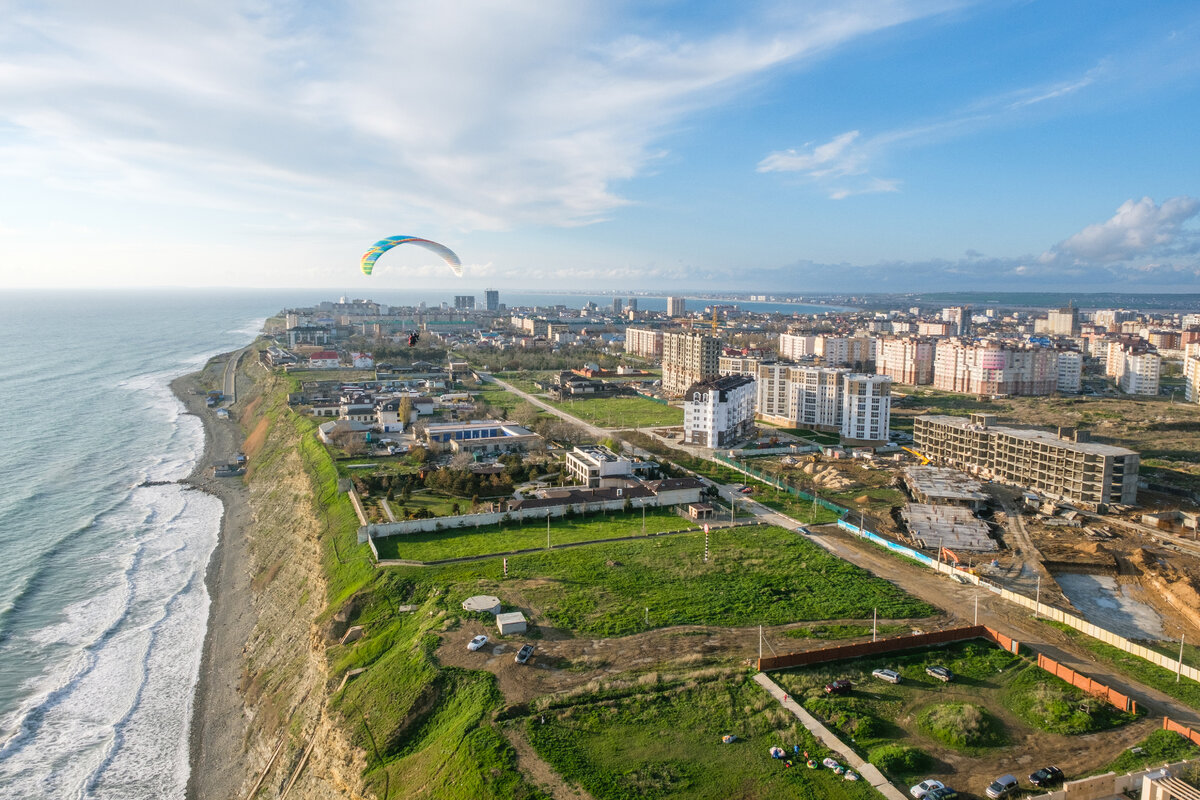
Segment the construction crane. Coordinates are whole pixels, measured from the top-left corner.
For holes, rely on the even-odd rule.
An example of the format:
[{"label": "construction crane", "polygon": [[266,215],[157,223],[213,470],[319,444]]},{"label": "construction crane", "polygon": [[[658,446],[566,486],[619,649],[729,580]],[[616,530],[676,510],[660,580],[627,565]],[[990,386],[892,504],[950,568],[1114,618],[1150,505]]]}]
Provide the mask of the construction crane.
[{"label": "construction crane", "polygon": [[711,323],[711,328],[712,334],[715,338],[718,334],[718,312],[714,307]]},{"label": "construction crane", "polygon": [[929,465],[932,461],[932,459],[913,449],[903,446],[900,448],[920,459],[922,466]]}]

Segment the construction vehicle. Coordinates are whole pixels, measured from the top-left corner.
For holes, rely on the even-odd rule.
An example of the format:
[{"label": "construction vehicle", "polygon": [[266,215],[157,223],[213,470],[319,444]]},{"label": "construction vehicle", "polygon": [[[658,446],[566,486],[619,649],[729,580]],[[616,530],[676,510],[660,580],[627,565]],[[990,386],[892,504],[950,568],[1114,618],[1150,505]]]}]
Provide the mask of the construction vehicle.
[{"label": "construction vehicle", "polygon": [[932,463],[932,459],[913,449],[901,446],[901,449],[913,455],[919,459],[922,466],[928,465]]}]

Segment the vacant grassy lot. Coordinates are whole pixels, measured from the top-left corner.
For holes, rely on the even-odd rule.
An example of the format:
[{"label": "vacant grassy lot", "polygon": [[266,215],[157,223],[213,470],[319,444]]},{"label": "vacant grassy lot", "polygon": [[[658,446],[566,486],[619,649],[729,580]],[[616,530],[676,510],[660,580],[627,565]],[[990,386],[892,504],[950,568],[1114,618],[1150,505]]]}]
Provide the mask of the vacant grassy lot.
[{"label": "vacant grassy lot", "polygon": [[824,524],[837,521],[839,514],[822,506],[775,488],[761,484],[751,478],[746,478],[754,488],[753,499],[800,522],[811,525]]},{"label": "vacant grassy lot", "polygon": [[610,397],[548,402],[555,407],[582,420],[602,427],[613,428],[630,426],[637,427],[676,426],[683,423],[683,412],[681,408],[664,405],[642,397]]},{"label": "vacant grassy lot", "polygon": [[[1100,774],[1111,772],[1123,774],[1158,765],[1194,758],[1200,754],[1200,748],[1179,734],[1165,730],[1157,730],[1150,734],[1134,748],[1130,748],[1105,767],[1095,770]],[[1141,753],[1132,752],[1140,747]]]},{"label": "vacant grassy lot", "polygon": [[[870,756],[876,748],[896,744],[919,749],[942,761],[953,751],[981,758],[1034,730],[1063,736],[1099,732],[1131,722],[1135,717],[1119,711],[1039,669],[1036,664],[983,641],[967,641],[940,648],[928,648],[782,672],[776,680],[813,712],[839,730],[863,755]],[[853,693],[839,697],[826,695],[822,687],[834,678],[848,678],[856,684]],[[957,677],[945,684],[924,674],[925,667],[938,664],[948,667]],[[902,683],[893,686],[870,676],[879,667],[894,669],[902,674]],[[920,766],[912,772],[896,771],[896,779],[912,780],[924,769]]]},{"label": "vacant grassy lot", "polygon": [[[547,527],[545,521],[526,520],[523,524],[515,521],[498,525],[449,529],[439,532],[400,535],[375,540],[381,558],[396,558],[421,561],[508,552],[516,550],[547,546]],[[551,545],[679,530],[696,525],[668,509],[647,509],[644,518],[641,510],[579,517],[553,519],[550,526]]]},{"label": "vacant grassy lot", "polygon": [[[879,797],[865,781],[847,782],[829,770],[805,770],[802,756],[794,757],[792,768],[769,756],[769,747],[780,746],[791,755],[794,746],[819,760],[831,753],[820,746],[796,720],[770,699],[762,689],[741,674],[709,675],[698,679],[662,681],[588,693],[563,699],[525,720],[525,732],[539,754],[563,776],[587,790],[596,800],[639,800],[643,798],[714,800],[784,800],[852,800]],[[737,735],[735,743],[722,744],[722,735]]]},{"label": "vacant grassy lot", "polygon": [[446,609],[452,611],[465,596],[482,592],[496,594],[507,604],[524,609],[545,624],[582,635],[619,636],[654,628],[687,624],[738,626],[832,619],[869,619],[876,608],[881,618],[896,619],[919,618],[937,613],[936,609],[908,595],[890,583],[833,556],[794,533],[767,526],[715,530],[710,537],[710,559],[704,563],[704,533],[540,552],[508,558],[509,578],[503,578],[501,559],[433,567],[389,567],[384,570],[393,584],[448,587]]},{"label": "vacant grassy lot", "polygon": [[826,432],[821,432],[808,429],[798,428],[779,428],[782,432],[805,438],[818,444],[829,445],[838,445],[840,441],[839,435]]}]

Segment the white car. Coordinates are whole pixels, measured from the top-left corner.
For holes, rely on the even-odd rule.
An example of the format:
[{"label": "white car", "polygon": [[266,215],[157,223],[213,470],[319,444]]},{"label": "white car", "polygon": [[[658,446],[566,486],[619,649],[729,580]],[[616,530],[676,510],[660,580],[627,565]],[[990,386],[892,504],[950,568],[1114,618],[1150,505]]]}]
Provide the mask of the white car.
[{"label": "white car", "polygon": [[468,643],[468,651],[477,651],[489,642],[489,636],[480,634],[476,636]]},{"label": "white car", "polygon": [[901,682],[901,676],[897,671],[889,669],[877,669],[872,672],[873,677],[874,677],[892,684],[897,684]]},{"label": "white car", "polygon": [[910,795],[917,800],[920,800],[926,796],[926,794],[935,789],[939,789],[944,788],[944,784],[939,781],[931,779],[927,779],[910,788]]}]

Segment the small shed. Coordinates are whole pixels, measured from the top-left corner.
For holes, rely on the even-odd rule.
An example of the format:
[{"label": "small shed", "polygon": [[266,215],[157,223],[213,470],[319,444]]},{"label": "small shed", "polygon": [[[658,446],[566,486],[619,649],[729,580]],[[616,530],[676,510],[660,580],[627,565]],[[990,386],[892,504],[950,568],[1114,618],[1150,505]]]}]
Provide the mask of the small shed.
[{"label": "small shed", "polygon": [[527,631],[527,623],[523,613],[518,611],[498,614],[496,618],[499,634],[504,635],[523,633]]},{"label": "small shed", "polygon": [[480,612],[486,612],[496,615],[500,613],[501,607],[501,603],[498,597],[486,595],[479,595],[470,597],[462,603],[462,607],[465,611]]}]

